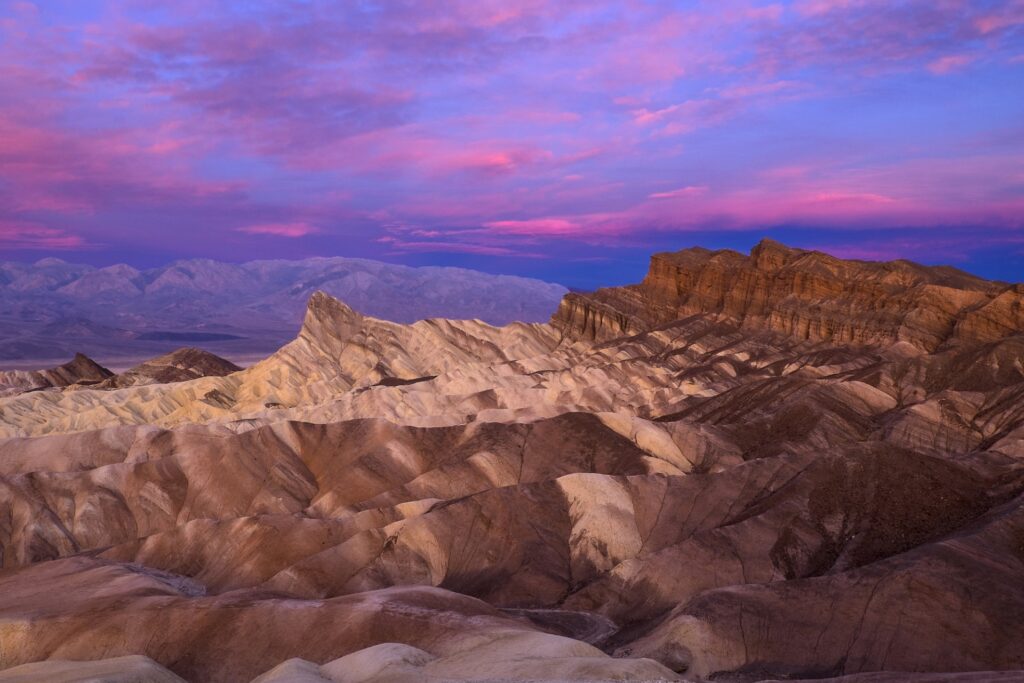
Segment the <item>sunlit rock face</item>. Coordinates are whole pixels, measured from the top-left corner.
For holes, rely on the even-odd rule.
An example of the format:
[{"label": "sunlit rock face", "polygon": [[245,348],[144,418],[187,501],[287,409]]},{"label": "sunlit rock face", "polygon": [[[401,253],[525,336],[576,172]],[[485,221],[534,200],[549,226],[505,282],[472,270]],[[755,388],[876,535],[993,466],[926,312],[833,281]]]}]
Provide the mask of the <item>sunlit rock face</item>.
[{"label": "sunlit rock face", "polygon": [[554,320],[576,336],[605,339],[637,331],[692,315],[710,315],[733,322],[748,330],[773,330],[797,339],[860,345],[906,343],[930,352],[955,342],[989,342],[1016,334],[1024,327],[1024,287],[987,281],[948,267],[925,267],[905,261],[883,263],[841,260],[823,253],[789,248],[772,240],[763,240],[747,256],[729,250],[713,251],[699,248],[653,255],[648,273],[641,284],[632,287],[603,289],[593,293],[567,296]]},{"label": "sunlit rock face", "polygon": [[946,268],[843,261],[766,242],[747,255],[699,250],[655,256],[643,284],[566,296],[551,322],[506,326],[437,318],[404,325],[369,317],[323,292],[310,297],[300,334],[277,352],[243,371],[198,350],[185,350],[114,376],[78,377],[13,390],[0,400],[0,663],[0,680],[312,681],[706,680],[1017,681],[1024,666],[1024,339],[1018,286],[986,282]]}]

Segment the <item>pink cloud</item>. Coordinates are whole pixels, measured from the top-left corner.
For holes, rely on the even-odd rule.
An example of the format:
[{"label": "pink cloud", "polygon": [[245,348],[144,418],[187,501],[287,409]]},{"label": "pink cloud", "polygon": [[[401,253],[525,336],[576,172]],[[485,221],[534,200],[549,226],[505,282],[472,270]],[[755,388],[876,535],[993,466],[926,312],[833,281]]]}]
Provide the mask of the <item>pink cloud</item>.
[{"label": "pink cloud", "polygon": [[[1019,163],[1009,154],[1002,159],[924,158],[871,167],[848,166],[835,156],[767,169],[750,185],[723,187],[690,186],[650,194],[644,201],[598,212],[545,214],[502,220],[486,220],[486,215],[522,213],[522,207],[538,195],[534,192],[522,196],[496,194],[490,198],[471,197],[455,206],[441,202],[432,207],[421,205],[397,207],[411,224],[428,213],[438,219],[465,223],[481,216],[479,229],[422,231],[434,241],[413,240],[424,250],[442,250],[436,244],[448,241],[492,255],[503,249],[514,253],[533,252],[547,240],[570,240],[588,244],[612,245],[637,233],[714,229],[744,230],[767,225],[808,225],[820,229],[897,225],[909,227],[972,222],[1024,226],[1024,199],[994,201],[978,194],[980,187],[997,189],[1019,177]],[[592,206],[613,195],[613,190],[603,189],[584,201],[572,201],[575,206]],[[414,237],[417,229],[406,229]]]},{"label": "pink cloud", "polygon": [[[597,154],[598,150],[567,150],[562,155],[544,148],[531,141],[493,137],[473,129],[464,120],[448,123],[442,131],[423,124],[413,124],[387,129],[369,131],[348,137],[321,140],[317,145],[296,149],[289,149],[283,161],[289,166],[303,171],[329,171],[341,167],[350,172],[376,173],[424,179],[435,179],[442,175],[465,174],[487,182],[515,177],[569,164],[581,159],[583,154]],[[461,140],[457,132],[477,133]]]},{"label": "pink cloud", "polygon": [[771,82],[745,83],[705,91],[704,96],[656,109],[642,108],[630,110],[634,124],[643,127],[659,125],[658,133],[662,135],[676,135],[694,132],[703,128],[719,124],[766,103],[775,103],[804,95],[809,89],[803,84],[795,81],[780,80]]},{"label": "pink cloud", "polygon": [[688,186],[678,189],[669,191],[653,193],[648,196],[652,199],[668,199],[686,197],[693,197],[705,194],[709,189],[705,186]]},{"label": "pink cloud", "polygon": [[977,57],[972,55],[961,54],[949,55],[934,60],[928,64],[928,70],[937,75],[945,75],[960,70],[976,61]]},{"label": "pink cloud", "polygon": [[538,219],[491,221],[483,225],[490,230],[511,235],[563,236],[577,235],[584,231],[584,226],[578,222],[559,218],[536,218]]},{"label": "pink cloud", "polygon": [[814,170],[812,166],[795,164],[789,165],[774,167],[761,172],[760,175],[764,178],[771,180],[793,180],[803,178],[807,176]]},{"label": "pink cloud", "polygon": [[779,80],[776,81],[735,85],[720,89],[718,93],[723,97],[729,99],[745,99],[776,94],[782,92],[791,92],[807,87],[802,83],[790,80]]},{"label": "pink cloud", "polygon": [[540,108],[529,109],[525,108],[519,108],[506,110],[500,115],[511,121],[522,122],[528,122],[536,124],[562,124],[579,122],[583,117],[577,112],[554,109]]},{"label": "pink cloud", "polygon": [[857,204],[888,204],[897,201],[891,197],[876,193],[860,192],[825,191],[809,194],[803,201],[808,203]]},{"label": "pink cloud", "polygon": [[386,244],[399,252],[440,253],[460,253],[489,256],[506,256],[510,255],[523,256],[539,256],[535,254],[524,253],[508,246],[497,246],[468,242],[440,240],[434,241],[425,241],[407,240],[394,236],[385,236],[375,240],[379,243]]},{"label": "pink cloud", "polygon": [[[1008,21],[1018,10],[1005,9],[992,13],[981,3],[953,0],[935,3],[924,0],[890,3],[879,0],[806,0],[795,5],[795,13],[800,20],[783,23],[777,30],[762,32],[758,37],[758,55],[753,67],[762,74],[786,73],[803,66],[835,68],[838,75],[856,73],[872,77],[932,65],[943,73],[958,67],[959,54],[966,48],[977,49],[973,43],[979,33]],[[1002,1],[1004,8],[1024,6],[1021,0]]]},{"label": "pink cloud", "polygon": [[866,4],[868,0],[804,0],[796,4],[796,8],[799,13],[809,16],[815,16],[862,6]]},{"label": "pink cloud", "polygon": [[438,159],[441,165],[445,165],[455,170],[465,170],[488,174],[505,174],[514,172],[522,167],[536,163],[543,159],[551,159],[553,155],[549,152],[529,149],[514,149],[508,150],[482,151],[456,155],[446,159],[442,157]]},{"label": "pink cloud", "polygon": [[144,126],[91,130],[84,134],[68,129],[58,116],[42,111],[29,115],[18,108],[0,104],[0,180],[0,197],[4,209],[14,212],[53,212],[86,215],[120,204],[132,203],[150,205],[166,201],[185,206],[205,199],[237,196],[242,187],[241,183],[203,179],[195,176],[186,161],[188,144],[173,139],[174,121],[150,127]]},{"label": "pink cloud", "polygon": [[294,222],[292,223],[275,223],[254,225],[237,228],[238,232],[256,235],[267,235],[291,238],[298,238],[313,234],[318,233],[320,229],[303,222]]},{"label": "pink cloud", "polygon": [[0,219],[0,246],[10,249],[53,250],[78,249],[83,248],[86,244],[84,239],[77,235],[70,234],[62,230],[28,222],[8,221]]},{"label": "pink cloud", "polygon": [[[631,233],[704,229],[743,230],[774,224],[812,225],[819,229],[894,225],[917,227],[975,222],[1024,228],[1024,198],[1010,198],[1000,201],[980,199],[977,189],[989,182],[995,188],[1013,178],[1018,164],[1010,154],[1003,159],[922,159],[899,162],[882,168],[847,168],[816,164],[767,171],[761,183],[734,189],[687,188],[649,195],[646,201],[601,213],[553,216],[484,223],[485,229],[494,234],[561,238],[608,243]],[[686,212],[680,212],[678,203],[664,200],[675,197],[686,197]]]},{"label": "pink cloud", "polygon": [[644,126],[659,122],[668,116],[678,111],[684,107],[686,103],[672,105],[658,109],[652,110],[645,108],[633,110],[629,113],[633,116],[634,123],[638,125]]},{"label": "pink cloud", "polygon": [[1016,0],[1000,11],[995,12],[978,17],[973,24],[981,34],[987,34],[1007,28],[1019,25],[1024,23],[1024,1]]}]

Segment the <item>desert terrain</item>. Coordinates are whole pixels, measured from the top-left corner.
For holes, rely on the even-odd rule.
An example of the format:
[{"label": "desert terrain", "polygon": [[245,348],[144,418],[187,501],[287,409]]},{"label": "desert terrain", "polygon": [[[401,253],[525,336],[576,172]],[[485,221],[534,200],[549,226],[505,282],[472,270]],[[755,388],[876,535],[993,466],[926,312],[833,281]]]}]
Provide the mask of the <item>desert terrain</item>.
[{"label": "desert terrain", "polygon": [[697,249],[655,255],[641,284],[564,295],[549,322],[491,323],[443,318],[391,323],[322,291],[311,291],[299,333],[277,351],[243,369],[205,349],[184,348],[116,373],[84,354],[56,367],[0,372],[0,681],[275,682],[821,680],[853,682],[1024,681],[1024,285],[987,281],[948,267],[845,260],[764,240],[748,254]]}]

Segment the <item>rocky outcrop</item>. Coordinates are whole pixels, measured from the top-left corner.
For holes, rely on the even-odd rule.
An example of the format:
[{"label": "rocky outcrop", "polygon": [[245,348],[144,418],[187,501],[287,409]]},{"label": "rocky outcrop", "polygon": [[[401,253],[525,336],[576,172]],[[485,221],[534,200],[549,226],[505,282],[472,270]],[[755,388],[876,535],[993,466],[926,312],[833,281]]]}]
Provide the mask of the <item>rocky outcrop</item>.
[{"label": "rocky outcrop", "polygon": [[564,338],[601,342],[639,333],[650,326],[644,310],[639,291],[635,288],[600,289],[590,294],[568,293],[562,300],[553,317],[553,323],[562,330]]},{"label": "rocky outcrop", "polygon": [[170,353],[146,361],[107,379],[92,387],[98,389],[117,389],[134,386],[177,383],[205,377],[222,377],[240,371],[240,367],[229,361],[209,352],[195,348],[182,348]]},{"label": "rocky outcrop", "polygon": [[[711,315],[740,324],[744,329],[776,331],[799,339],[845,344],[886,345],[904,341],[924,351],[933,351],[950,343],[994,341],[1024,332],[1024,288],[986,281],[948,267],[926,267],[904,261],[882,263],[841,260],[823,253],[790,248],[770,240],[763,240],[746,256],[730,250],[714,251],[699,248],[652,255],[649,272],[640,285],[616,290],[601,290],[589,295],[576,294],[557,311],[554,322],[575,337],[608,339],[617,333],[630,334],[690,315]],[[612,321],[595,334],[593,320]]]},{"label": "rocky outcrop", "polygon": [[14,371],[0,372],[0,397],[9,396],[45,389],[92,390],[108,390],[151,385],[164,385],[193,380],[205,377],[222,377],[241,370],[237,365],[212,353],[196,348],[183,348],[171,353],[148,360],[117,374],[111,372],[83,354],[77,354],[72,361],[54,369],[35,371]]},{"label": "rocky outcrop", "polygon": [[35,371],[0,371],[0,397],[40,389],[67,387],[74,384],[97,384],[113,376],[113,373],[83,354],[77,353],[71,361],[55,368]]}]

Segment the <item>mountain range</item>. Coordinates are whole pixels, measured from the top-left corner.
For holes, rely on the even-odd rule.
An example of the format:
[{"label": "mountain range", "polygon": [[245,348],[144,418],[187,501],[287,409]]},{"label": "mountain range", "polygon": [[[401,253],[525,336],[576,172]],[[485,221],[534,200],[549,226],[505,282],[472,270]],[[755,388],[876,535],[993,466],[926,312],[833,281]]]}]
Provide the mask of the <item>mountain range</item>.
[{"label": "mountain range", "polygon": [[201,259],[175,262],[167,266],[141,271],[123,264],[99,268],[48,258],[29,264],[0,261],[0,362],[51,360],[82,352],[101,361],[142,358],[168,352],[185,345],[200,344],[226,355],[238,357],[269,354],[294,336],[307,298],[316,290],[344,299],[370,315],[399,322],[410,322],[427,317],[478,318],[493,324],[546,320],[566,289],[543,281],[456,268],[408,267],[367,260],[335,257],[296,261],[272,260],[233,264]]},{"label": "mountain range", "polygon": [[0,629],[0,681],[331,682],[697,680],[736,681],[1018,681],[1024,675],[1024,286],[983,280],[950,268],[843,260],[765,240],[748,253],[693,249],[653,256],[647,277],[637,285],[564,295],[549,321],[506,323],[430,318],[404,324],[371,316],[320,290],[310,294],[298,336],[261,361],[239,371],[206,351],[187,349],[116,374],[82,356],[54,370],[0,376]]}]

